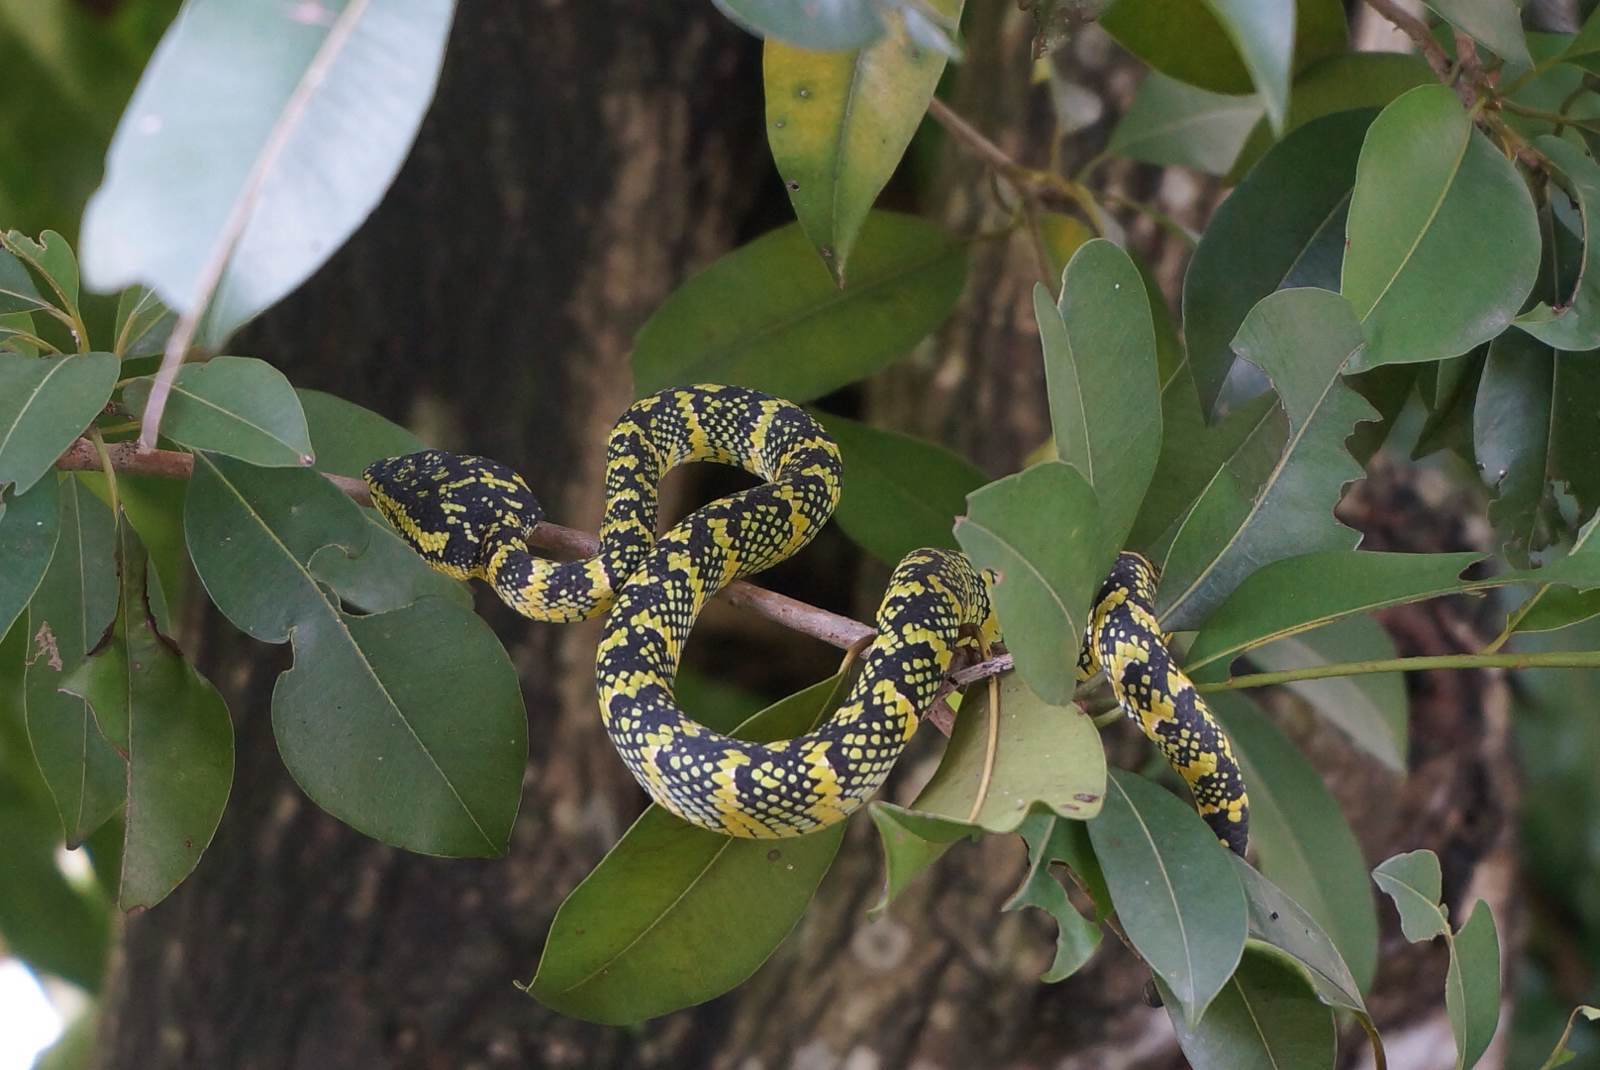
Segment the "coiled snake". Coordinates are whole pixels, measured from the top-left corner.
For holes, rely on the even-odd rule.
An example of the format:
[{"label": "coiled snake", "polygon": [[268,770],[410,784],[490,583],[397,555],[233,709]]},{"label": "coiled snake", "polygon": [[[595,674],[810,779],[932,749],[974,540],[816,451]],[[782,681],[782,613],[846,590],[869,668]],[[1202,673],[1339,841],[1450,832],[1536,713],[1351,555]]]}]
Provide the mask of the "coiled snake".
[{"label": "coiled snake", "polygon": [[[940,549],[916,550],[896,566],[876,616],[877,636],[860,658],[859,676],[831,719],[804,736],[766,744],[735,739],[700,725],[678,707],[672,691],[681,653],[701,607],[732,580],[765,570],[806,546],[830,516],[840,494],[842,466],[837,446],[812,417],[796,405],[749,389],[699,385],[662,391],[636,402],[618,421],[608,441],[599,553],[585,560],[559,563],[530,554],[527,537],[543,511],[522,478],[497,461],[430,450],[375,462],[364,472],[376,507],[431,566],[453,577],[485,579],[508,606],[534,620],[571,623],[609,612],[596,657],[599,701],[604,726],[628,768],[655,801],[695,825],[739,837],[793,837],[842,820],[879,789],[960,651],[986,650],[1001,638],[984,577],[963,554]],[[1086,677],[1104,668],[1117,699],[1190,786],[1197,808],[1224,844],[1242,854],[1247,836],[1247,796],[1226,736],[1165,648],[1153,609],[1155,571],[1137,554],[1123,553],[1096,598],[1078,671]],[[657,486],[669,468],[694,459],[738,465],[765,482],[709,503],[657,538]]]}]

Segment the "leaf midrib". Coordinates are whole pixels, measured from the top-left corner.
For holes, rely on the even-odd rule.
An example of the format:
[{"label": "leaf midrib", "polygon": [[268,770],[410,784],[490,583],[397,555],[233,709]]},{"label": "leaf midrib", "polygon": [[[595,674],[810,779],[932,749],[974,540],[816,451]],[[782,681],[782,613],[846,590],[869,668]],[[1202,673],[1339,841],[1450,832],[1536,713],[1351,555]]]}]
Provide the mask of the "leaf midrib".
[{"label": "leaf midrib", "polygon": [[[351,632],[341,612],[328,599],[310,571],[287,546],[242,493],[203,453],[196,453],[197,462],[204,460],[211,472],[223,483],[305,580],[344,638],[396,717],[435,770],[480,836],[491,851],[498,850],[497,844],[488,834],[449,776],[442,768],[428,746],[423,742],[408,718],[380,678]],[[294,625],[291,621],[288,634],[292,640]]]},{"label": "leaf midrib", "polygon": [[1192,954],[1181,908],[1167,868],[1148,825],[1144,820],[1136,805],[1115,777],[1108,777],[1108,785],[1113,786],[1124,799],[1148,844],[1168,893],[1185,957],[1185,977],[1191,1001],[1197,997]]},{"label": "leaf midrib", "polygon": [[282,437],[238,413],[222,406],[178,383],[174,383],[172,393],[178,394],[216,411],[224,418],[233,420],[280,444],[297,458],[303,456],[304,452]]}]

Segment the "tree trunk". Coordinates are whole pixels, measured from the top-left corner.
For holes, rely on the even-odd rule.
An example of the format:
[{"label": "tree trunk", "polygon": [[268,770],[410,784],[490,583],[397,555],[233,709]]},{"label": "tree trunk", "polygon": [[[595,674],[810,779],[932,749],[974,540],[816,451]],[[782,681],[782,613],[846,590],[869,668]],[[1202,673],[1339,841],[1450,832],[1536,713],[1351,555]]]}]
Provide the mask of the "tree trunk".
[{"label": "tree trunk", "polygon": [[[627,1032],[556,1017],[510,985],[530,977],[555,907],[625,829],[643,801],[603,735],[593,702],[593,627],[531,626],[480,597],[521,669],[533,733],[523,804],[508,859],[482,862],[426,859],[375,844],[319,812],[285,775],[272,742],[268,699],[288,653],[248,642],[210,611],[185,636],[228,697],[238,731],[238,775],[223,828],[194,876],[162,907],[127,921],[103,1005],[100,1063],[108,1068],[551,1067],[1164,1067],[1181,1065],[1164,1013],[1144,1003],[1145,975],[1113,946],[1061,987],[1036,982],[1052,953],[1051,927],[1037,912],[999,913],[1023,873],[1021,842],[1007,836],[956,848],[877,922],[865,917],[883,878],[870,823],[856,821],[811,911],[773,960],[736,993]],[[313,281],[254,330],[242,349],[278,362],[298,384],[326,388],[415,426],[431,441],[496,456],[517,466],[564,523],[595,523],[604,430],[631,398],[626,360],[633,331],[683,276],[788,215],[763,139],[758,46],[704,5],[489,1],[461,6],[438,99],[398,183],[370,225]],[[1442,844],[1452,906],[1470,886],[1502,912],[1507,807],[1504,685],[1467,688],[1430,679],[1418,688],[1415,753],[1425,780],[1383,778],[1312,722],[1301,733],[1356,819],[1373,861],[1396,848]],[[874,415],[964,449],[995,474],[1011,470],[1049,433],[1027,295],[1039,270],[1025,242],[976,245],[965,304],[949,328],[868,395]],[[967,61],[955,74],[955,105],[1017,156],[1043,164],[1054,123],[1044,91],[1029,86],[1026,25],[1010,5],[973,5]],[[1426,1039],[1443,1010],[1438,956],[1402,949],[1391,932],[1375,1006],[1387,1027]],[[946,221],[966,231],[994,221],[987,178],[949,145],[935,186]],[[1135,70],[1097,34],[1083,34],[1068,61],[1075,80],[1113,106],[1127,97]],[[831,656],[792,636],[758,631],[760,658],[720,656],[723,662],[791,662],[775,672],[795,685],[824,675]],[[853,588],[854,559],[836,543],[815,546],[800,592],[841,604]],[[1188,194],[1175,208],[1198,224],[1211,195],[1179,175],[1150,190],[1150,172],[1127,169],[1115,177],[1133,195]],[[1420,649],[1461,640],[1460,614],[1407,619],[1403,641]],[[1138,225],[1130,232],[1171,293],[1184,253]],[[890,790],[900,800],[940,751],[924,732]],[[1069,166],[1110,128],[1105,120],[1065,146]],[[1376,494],[1368,527],[1404,530]]]}]

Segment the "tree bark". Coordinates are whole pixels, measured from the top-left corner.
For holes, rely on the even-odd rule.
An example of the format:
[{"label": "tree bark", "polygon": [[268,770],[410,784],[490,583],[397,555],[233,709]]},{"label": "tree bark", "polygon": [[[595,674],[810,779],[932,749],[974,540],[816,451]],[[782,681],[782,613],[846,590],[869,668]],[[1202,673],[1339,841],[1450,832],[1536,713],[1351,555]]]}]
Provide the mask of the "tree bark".
[{"label": "tree bark", "polygon": [[[1022,876],[1023,850],[1013,836],[955,848],[876,922],[865,917],[883,880],[874,832],[857,820],[811,911],[771,961],[736,993],[626,1032],[560,1018],[511,987],[531,975],[554,909],[625,828],[643,801],[603,735],[593,703],[593,627],[531,626],[480,597],[521,670],[533,733],[523,804],[509,858],[482,862],[425,859],[376,844],[319,812],[286,777],[271,740],[269,691],[288,654],[247,641],[209,611],[185,635],[229,700],[238,731],[238,774],[224,826],[194,876],[165,904],[126,923],[104,1000],[99,1061],[105,1068],[670,1067],[775,1068],[1180,1067],[1165,1012],[1144,1002],[1145,974],[1112,943],[1081,974],[1059,987],[1036,982],[1052,955],[1052,927],[1039,913],[998,911]],[[705,5],[543,4],[485,0],[460,8],[439,95],[401,178],[371,223],[304,289],[255,329],[240,349],[277,361],[297,384],[326,388],[414,426],[433,442],[496,456],[516,465],[564,523],[594,523],[605,428],[631,397],[626,359],[633,331],[685,275],[789,215],[763,140],[758,47]],[[1414,749],[1420,779],[1384,778],[1312,719],[1285,715],[1347,805],[1374,862],[1396,848],[1443,844],[1449,901],[1486,893],[1506,926],[1503,858],[1510,826],[1504,683],[1464,688],[1443,678],[1418,681]],[[1025,241],[976,244],[964,304],[948,328],[866,394],[871,414],[964,450],[996,475],[1013,470],[1049,433],[1028,293],[1040,271]],[[968,61],[955,72],[954,104],[1018,158],[1043,165],[1055,125],[1046,92],[1030,85],[1027,24],[1010,5],[975,5],[968,18]],[[739,619],[711,618],[699,646],[728,678],[798,685],[826,674],[831,655]],[[1375,1006],[1386,1027],[1426,1042],[1443,1011],[1438,955],[1403,947],[1390,931]],[[985,230],[999,217],[985,174],[948,144],[937,174],[935,208],[958,230]],[[1062,66],[1112,113],[1132,89],[1136,69],[1096,33],[1082,34]],[[777,580],[837,609],[855,590],[855,558],[835,540]],[[1197,226],[1214,194],[1185,177],[1124,167],[1110,177],[1132,198],[1154,197]],[[1460,640],[1470,623],[1458,607],[1441,617],[1393,618],[1409,652]],[[1134,219],[1129,233],[1172,295],[1186,253]],[[923,732],[889,791],[900,802],[937,759],[938,740]],[[1412,550],[1395,509],[1377,493],[1363,520]],[[1085,159],[1110,128],[1105,119],[1064,144],[1065,160]],[[1132,733],[1112,732],[1115,753],[1136,761],[1143,746]],[[883,577],[869,566],[859,586],[874,601]]]}]

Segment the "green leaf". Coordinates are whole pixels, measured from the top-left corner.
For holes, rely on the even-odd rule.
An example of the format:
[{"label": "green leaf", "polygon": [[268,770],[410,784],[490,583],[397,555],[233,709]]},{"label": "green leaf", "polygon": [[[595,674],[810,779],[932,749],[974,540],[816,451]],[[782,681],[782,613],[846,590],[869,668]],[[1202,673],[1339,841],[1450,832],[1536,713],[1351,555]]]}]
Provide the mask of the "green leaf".
[{"label": "green leaf", "polygon": [[868,811],[878,832],[884,855],[885,883],[879,900],[869,911],[870,916],[880,916],[914,879],[941,857],[950,846],[963,839],[977,840],[982,830],[967,823],[916,812],[881,801],[868,803]]},{"label": "green leaf", "polygon": [[968,496],[968,515],[958,519],[954,532],[961,546],[979,567],[996,571],[991,594],[1019,674],[1039,697],[1058,706],[1070,702],[1076,688],[1076,666],[1091,599],[1115,558],[1115,548],[1107,549],[1101,532],[1094,490],[1075,468],[1061,461],[1047,461],[982,487]]},{"label": "green leaf", "polygon": [[1560,541],[1569,541],[1600,505],[1600,379],[1594,373],[1595,354],[1556,353],[1540,341],[1518,332],[1509,332],[1491,342],[1473,413],[1473,446],[1484,477],[1496,493],[1488,512],[1508,562],[1526,568],[1542,550]]},{"label": "green leaf", "polygon": [[[1428,64],[1415,53],[1379,52],[1344,52],[1328,56],[1307,68],[1294,82],[1288,119],[1282,137],[1322,117],[1345,111],[1382,108],[1405,92],[1418,86],[1436,84],[1436,78]],[[1236,181],[1256,164],[1273,145],[1276,136],[1264,118],[1249,135],[1226,181]]]},{"label": "green leaf", "polygon": [[1552,1070],[1566,1064],[1576,1057],[1576,1053],[1567,1047],[1575,1022],[1580,1015],[1588,1021],[1592,1022],[1600,1020],[1600,1007],[1579,1004],[1568,1017],[1566,1026],[1550,1056],[1541,1066],[1539,1070]]},{"label": "green leaf", "polygon": [[1278,127],[1287,98],[1292,43],[1293,69],[1298,69],[1322,57],[1346,50],[1347,30],[1342,6],[1334,0],[1300,0],[1295,5],[1262,3],[1258,0],[1174,0],[1158,5],[1138,0],[1114,0],[1099,17],[1100,24],[1123,46],[1157,70],[1173,78],[1217,93],[1244,94],[1258,89],[1272,101]]},{"label": "green leaf", "polygon": [[[1107,790],[1104,751],[1094,722],[1075,704],[1056,706],[1043,701],[1014,672],[999,679],[1000,708],[997,743],[992,782],[973,823],[991,833],[1015,831],[1039,805],[1065,818],[1087,820],[1099,813]],[[966,696],[940,766],[908,809],[967,824],[976,800],[987,748],[989,705],[986,686]]]},{"label": "green leaf", "polygon": [[[296,664],[278,680],[273,697],[273,726],[286,766],[307,795],[330,813],[376,839],[422,853],[451,856],[488,856],[503,853],[518,806],[526,746],[526,719],[515,670],[488,626],[465,606],[425,597],[403,608],[356,617],[341,608],[339,597],[351,591],[351,572],[325,568],[341,554],[363,560],[374,528],[356,506],[318,474],[307,470],[257,468],[205,453],[197,455],[185,507],[185,527],[192,563],[214,603],[238,628],[266,642],[293,642]],[[385,571],[399,563],[382,556],[373,565]],[[427,567],[413,554],[411,568]]]},{"label": "green leaf", "polygon": [[1519,6],[1511,0],[1427,0],[1428,6],[1453,26],[1466,33],[1510,63],[1527,67],[1533,63],[1523,29]]},{"label": "green leaf", "polygon": [[119,297],[114,326],[115,343],[112,351],[121,358],[159,354],[163,350],[176,318],[175,314],[160,302],[154,291],[142,286],[134,286],[123,291]]},{"label": "green leaf", "polygon": [[21,261],[10,253],[0,250],[0,313],[10,314],[44,308],[49,304],[40,294],[32,277]]},{"label": "green leaf", "polygon": [[1063,886],[1050,871],[1051,862],[1069,862],[1082,857],[1087,849],[1087,833],[1084,825],[1045,814],[1030,815],[1018,831],[1028,845],[1029,867],[1022,885],[1002,907],[1009,912],[1028,905],[1046,911],[1055,919],[1058,928],[1057,947],[1052,964],[1040,979],[1048,984],[1064,980],[1084,965],[1099,946],[1102,935],[1098,916],[1094,921],[1084,918],[1072,904]]},{"label": "green leaf", "polygon": [[[1269,945],[1295,961],[1304,971],[1319,999],[1331,1007],[1352,1012],[1363,1019],[1375,1043],[1379,1044],[1359,986],[1332,939],[1303,907],[1241,858],[1235,856],[1234,863],[1245,893],[1249,917],[1248,928],[1250,939]],[[1370,902],[1370,891],[1362,890]]]},{"label": "green leaf", "polygon": [[860,48],[876,40],[885,30],[879,11],[879,5],[873,0],[823,0],[819,3],[798,3],[793,0],[712,0],[713,4],[727,17],[751,33],[764,38],[776,38],[797,47],[821,51],[836,51]]},{"label": "green leaf", "polygon": [[403,5],[333,2],[311,11],[227,0],[192,0],[164,37],[123,114],[107,156],[106,179],[85,210],[81,243],[85,280],[92,290],[112,291],[143,282],[179,313],[210,307],[201,343],[214,350],[235,328],[294,289],[338,248],[377,204],[408,152],[437,79],[453,8],[451,0],[421,0]]},{"label": "green leaf", "polygon": [[1500,334],[1520,309],[1537,279],[1540,246],[1537,218],[1529,192],[1512,164],[1473,126],[1452,90],[1440,84],[1414,88],[1387,106],[1370,127],[1362,149],[1349,215],[1341,289],[1361,320],[1369,344],[1361,359],[1361,367],[1455,357]]},{"label": "green leaf", "polygon": [[75,478],[65,476],[60,485],[60,535],[52,562],[29,606],[27,626],[28,645],[24,689],[28,735],[37,766],[52,794],[68,846],[77,846],[120,808],[124,797],[125,765],[100,732],[87,702],[57,690],[111,625],[118,603],[118,585],[114,565],[116,534],[111,512]]},{"label": "green leaf", "polygon": [[1501,956],[1495,920],[1487,903],[1478,899],[1465,923],[1451,941],[1451,956],[1446,981],[1446,1005],[1457,1050],[1457,1070],[1471,1070],[1487,1049],[1499,1025],[1500,1003]]},{"label": "green leaf", "polygon": [[[255,358],[218,356],[204,363],[184,365],[177,374],[161,426],[161,435],[189,449],[213,451],[263,467],[310,466],[314,458],[304,413],[292,385],[275,367]],[[125,388],[124,402],[131,411],[144,412],[153,379],[136,379]]]},{"label": "green leaf", "polygon": [[1225,727],[1243,771],[1250,798],[1252,842],[1262,872],[1300,905],[1330,936],[1351,973],[1357,992],[1371,985],[1378,963],[1378,932],[1376,912],[1359,843],[1316,769],[1258,708],[1237,693],[1217,693],[1206,699]]},{"label": "green leaf", "polygon": [[[1402,774],[1407,770],[1408,702],[1404,680],[1400,674],[1364,674],[1347,677],[1293,681],[1286,684],[1341,730],[1357,745],[1389,768]],[[1336,663],[1396,658],[1396,645],[1379,623],[1367,617],[1344,617],[1321,627],[1253,649],[1249,654],[1251,662],[1264,671],[1280,671]],[[1216,673],[1207,677],[1226,678],[1225,667],[1213,662]]]},{"label": "green leaf", "polygon": [[1250,131],[1263,115],[1257,98],[1214,93],[1185,84],[1154,70],[1144,78],[1134,98],[1117,122],[1104,151],[1160,166],[1187,166],[1216,176],[1227,173]]},{"label": "green leaf", "polygon": [[669,386],[706,381],[750,386],[797,401],[810,400],[866,376],[905,354],[948,316],[963,287],[966,269],[965,243],[918,217],[873,211],[864,224],[852,256],[851,286],[837,290],[798,222],[782,227],[728,254],[681,286],[658,309],[637,335],[633,358],[635,389],[641,396]]},{"label": "green leaf", "polygon": [[41,583],[54,555],[60,530],[59,481],[55,478],[41,479],[27,494],[4,497],[0,502],[0,560],[6,563],[0,571],[0,636],[4,636],[26,607]]},{"label": "green leaf", "polygon": [[1417,850],[1391,857],[1372,871],[1373,878],[1380,888],[1393,899],[1399,913],[1403,935],[1411,942],[1422,942],[1450,932],[1445,912],[1439,904],[1442,880],[1438,857],[1430,850]]},{"label": "green leaf", "polygon": [[983,473],[959,455],[932,443],[823,412],[816,414],[840,447],[847,475],[834,519],[852,540],[891,566],[912,550],[927,546],[957,549],[952,531],[955,518],[965,512],[967,495],[988,481]]},{"label": "green leaf", "polygon": [[1362,474],[1343,444],[1359,422],[1372,418],[1373,409],[1343,381],[1343,373],[1361,346],[1360,330],[1347,303],[1336,294],[1316,289],[1281,290],[1262,300],[1244,321],[1234,344],[1240,355],[1265,371],[1275,386],[1290,428],[1284,452],[1268,464],[1265,451],[1258,448],[1232,458],[1191,508],[1165,559],[1159,609],[1165,627],[1175,630],[1193,629],[1250,574],[1268,562],[1311,550],[1354,546],[1358,534],[1335,519],[1332,512],[1345,484]]},{"label": "green leaf", "polygon": [[[798,221],[840,287],[845,285],[847,260],[875,199],[889,180],[921,122],[948,58],[943,52],[925,47],[909,33],[903,16],[890,16],[887,33],[857,51],[818,51],[795,47],[769,37],[763,50],[767,131],[773,157],[789,193]],[[930,0],[930,5],[953,24],[959,19],[964,0]]]},{"label": "green leaf", "polygon": [[1600,235],[1595,234],[1595,221],[1600,210],[1600,167],[1583,151],[1561,138],[1547,136],[1536,139],[1535,147],[1551,161],[1555,175],[1570,194],[1581,215],[1584,229],[1584,258],[1569,294],[1563,291],[1560,310],[1543,301],[1513,321],[1525,331],[1556,349],[1571,351],[1590,350],[1600,346]]},{"label": "green leaf", "polygon": [[1162,434],[1155,336],[1143,280],[1129,256],[1109,240],[1095,239],[1078,248],[1064,273],[1059,303],[1053,306],[1043,285],[1034,286],[1034,313],[1040,330],[1052,427],[1059,459],[1074,466],[1095,491],[1102,540],[1113,551],[1120,549],[1140,507],[1158,460]]},{"label": "green leaf", "polygon": [[[1128,537],[1128,545],[1154,560],[1163,558],[1177,527],[1213,478],[1231,465],[1237,475],[1254,481],[1238,488],[1242,497],[1254,497],[1272,462],[1281,454],[1288,430],[1276,397],[1269,392],[1230,412],[1214,426],[1208,426],[1201,409],[1187,357],[1163,386],[1161,397],[1162,427],[1161,451],[1149,487]],[[1246,464],[1245,455],[1258,459],[1259,464]]]},{"label": "green leaf", "polygon": [[107,639],[61,683],[62,690],[85,700],[93,709],[100,731],[124,759],[127,769],[127,802],[118,904],[125,911],[155,906],[193,871],[219,825],[233,779],[233,728],[222,696],[178,653],[171,640],[157,630],[147,591],[148,557],[131,526],[121,523],[119,608]]},{"label": "green leaf", "polygon": [[1087,826],[1095,853],[1104,872],[1112,901],[1130,940],[1182,1008],[1188,1023],[1197,1022],[1233,973],[1244,947],[1247,919],[1244,896],[1228,853],[1194,811],[1165,790],[1134,774],[1112,770],[1104,810]]},{"label": "green leaf", "polygon": [[1251,950],[1244,953],[1237,970],[1218,995],[1203,1019],[1193,1023],[1168,1002],[1167,1007],[1179,1044],[1193,1070],[1308,1070],[1331,1069],[1335,1066],[1336,1030],[1331,1010],[1317,1000],[1308,981],[1297,969],[1272,954]]},{"label": "green leaf", "polygon": [[0,314],[0,351],[8,351],[28,356],[39,356],[40,347],[23,336],[37,336],[36,327],[31,313],[24,312]]},{"label": "green leaf", "polygon": [[16,493],[23,493],[54,466],[56,460],[102,411],[112,392],[118,373],[118,360],[107,353],[80,354],[56,358],[40,358],[0,353],[0,486],[13,482]]},{"label": "green leaf", "polygon": [[[652,804],[562,904],[554,919],[535,975],[524,989],[547,1007],[569,1016],[609,1024],[634,1023],[713,998],[745,981],[770,955],[799,920],[836,853],[846,825],[839,823],[807,836],[775,841],[734,838],[690,825]],[[803,734],[832,709],[842,695],[846,679],[840,675],[796,693],[763,710],[733,733],[741,739],[776,740]]]},{"label": "green leaf", "polygon": [[297,389],[297,395],[306,418],[318,470],[359,479],[362,472],[372,461],[422,450],[427,445],[407,429],[368,409],[336,396],[317,390]]},{"label": "green leaf", "polygon": [[1190,367],[1205,413],[1214,414],[1235,359],[1232,342],[1251,309],[1266,295],[1283,288],[1305,286],[1337,289],[1344,248],[1345,219],[1362,141],[1375,113],[1364,109],[1327,116],[1303,125],[1271,149],[1216,211],[1201,238],[1184,279],[1183,312]]},{"label": "green leaf", "polygon": [[77,261],[65,238],[53,230],[44,230],[36,242],[18,230],[10,230],[0,240],[6,249],[45,279],[57,298],[57,308],[73,313],[77,313],[80,284]]}]

